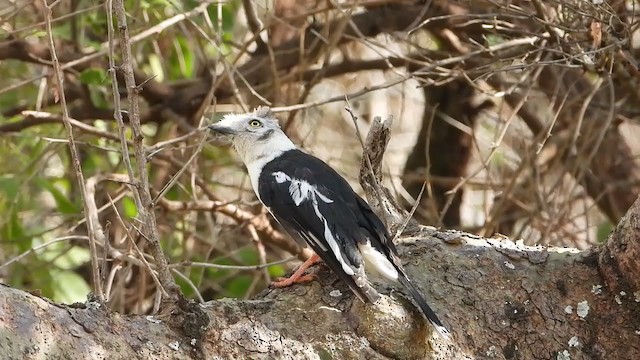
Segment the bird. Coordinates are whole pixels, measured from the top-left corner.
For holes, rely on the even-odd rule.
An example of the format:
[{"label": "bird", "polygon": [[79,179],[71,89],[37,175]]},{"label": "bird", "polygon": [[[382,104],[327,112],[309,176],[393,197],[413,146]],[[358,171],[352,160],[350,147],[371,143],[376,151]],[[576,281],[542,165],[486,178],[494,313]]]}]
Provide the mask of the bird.
[{"label": "bird", "polygon": [[444,339],[449,339],[450,333],[409,278],[401,263],[397,250],[385,225],[369,206],[340,174],[322,160],[299,149],[279,126],[277,119],[269,107],[260,106],[252,112],[239,114],[228,113],[220,121],[208,126],[211,131],[228,137],[247,169],[253,190],[260,201],[291,237],[304,247],[309,246],[316,253],[306,261],[287,279],[275,282],[277,288],[314,279],[312,275],[304,275],[305,270],[320,259],[340,278],[363,303],[376,303],[381,297],[371,284],[365,271],[404,286],[424,316]]}]

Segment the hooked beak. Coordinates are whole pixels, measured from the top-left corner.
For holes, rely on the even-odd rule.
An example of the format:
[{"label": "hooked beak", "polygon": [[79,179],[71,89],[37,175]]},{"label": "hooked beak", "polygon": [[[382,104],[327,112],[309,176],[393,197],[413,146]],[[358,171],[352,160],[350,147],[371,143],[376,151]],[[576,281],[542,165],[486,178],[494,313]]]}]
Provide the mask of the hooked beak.
[{"label": "hooked beak", "polygon": [[218,123],[209,126],[207,127],[211,130],[220,134],[231,136],[236,134],[236,132],[234,129],[221,125]]}]

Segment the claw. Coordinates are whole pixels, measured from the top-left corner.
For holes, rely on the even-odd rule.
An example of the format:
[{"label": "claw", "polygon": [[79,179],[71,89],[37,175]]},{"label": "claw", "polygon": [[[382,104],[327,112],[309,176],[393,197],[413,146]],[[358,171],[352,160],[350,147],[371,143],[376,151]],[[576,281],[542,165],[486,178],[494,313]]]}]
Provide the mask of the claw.
[{"label": "claw", "polygon": [[303,283],[311,281],[317,278],[315,274],[309,274],[303,275],[306,270],[311,266],[320,261],[320,258],[315,254],[307,260],[288,278],[279,278],[278,280],[271,283],[272,287],[281,288],[286,287],[296,283]]},{"label": "claw", "polygon": [[287,287],[293,284],[306,283],[314,280],[318,277],[314,274],[305,274],[307,275],[302,275],[295,278],[292,276],[288,278],[278,278],[277,281],[272,282],[271,285],[276,288],[282,288]]}]

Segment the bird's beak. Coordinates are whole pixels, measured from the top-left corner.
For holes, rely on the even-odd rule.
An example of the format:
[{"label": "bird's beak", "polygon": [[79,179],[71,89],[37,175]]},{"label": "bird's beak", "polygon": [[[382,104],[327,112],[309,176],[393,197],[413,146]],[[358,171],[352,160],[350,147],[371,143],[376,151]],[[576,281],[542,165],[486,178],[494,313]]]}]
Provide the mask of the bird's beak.
[{"label": "bird's beak", "polygon": [[213,124],[208,127],[209,129],[220,134],[231,136],[236,134],[236,131],[233,129],[222,125],[218,123],[214,124]]}]

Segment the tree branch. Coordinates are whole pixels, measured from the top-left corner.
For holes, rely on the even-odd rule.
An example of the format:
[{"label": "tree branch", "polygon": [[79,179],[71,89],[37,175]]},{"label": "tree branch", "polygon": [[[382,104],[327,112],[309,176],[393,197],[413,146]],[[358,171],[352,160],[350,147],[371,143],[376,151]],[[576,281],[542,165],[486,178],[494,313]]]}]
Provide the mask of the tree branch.
[{"label": "tree branch", "polygon": [[[78,184],[85,213],[89,213],[89,208],[87,203],[89,195],[86,188],[84,176],[73,133],[73,127],[71,123],[64,91],[64,76],[56,53],[51,22],[51,16],[52,10],[45,0],[42,0],[47,33],[49,42],[50,56],[52,60],[62,111],[62,120],[66,129],[71,159],[76,179]],[[96,242],[99,237],[104,235],[100,233],[93,219],[89,218],[87,220],[91,265],[92,283],[95,294],[100,301],[104,300],[98,259]]]},{"label": "tree branch", "polygon": [[601,273],[607,284],[612,290],[633,293],[636,301],[640,302],[640,278],[638,275],[640,272],[640,197],[638,197],[616,228],[611,234],[607,242],[601,249],[599,257],[599,264]]},{"label": "tree branch", "polygon": [[[631,359],[640,357],[636,331],[640,326],[640,320],[636,315],[637,304],[630,287],[623,296],[600,277],[600,273],[611,265],[604,263],[597,267],[594,262],[600,254],[567,249],[522,246],[507,240],[486,239],[456,231],[441,232],[422,227],[413,237],[399,239],[398,250],[408,273],[454,334],[454,344],[442,345],[437,337],[431,337],[429,328],[404,296],[395,290],[378,304],[366,305],[355,299],[344,285],[323,266],[315,266],[319,280],[283,289],[267,289],[252,300],[221,300],[194,307],[188,312],[174,312],[169,309],[156,317],[116,315],[89,302],[72,306],[56,305],[18,290],[0,286],[0,326],[11,329],[3,343],[4,356],[22,359],[25,349],[38,356],[50,358],[63,355],[72,359],[95,359],[111,355],[114,359],[276,358],[314,359],[326,356],[338,359],[443,359],[484,358],[490,355],[497,358],[548,359],[566,352],[574,359],[608,358],[615,359]],[[620,240],[616,236],[638,234],[638,229],[630,222],[612,235],[611,244]],[[639,206],[628,215],[637,218]],[[383,295],[390,292],[379,287]]]},{"label": "tree branch", "polygon": [[309,248],[302,249],[297,244],[284,234],[275,230],[271,225],[266,214],[262,214],[256,215],[244,210],[233,204],[221,201],[206,201],[202,200],[191,202],[182,202],[169,200],[165,198],[160,198],[158,204],[159,205],[170,211],[214,211],[225,215],[233,219],[238,223],[250,223],[260,233],[264,235],[269,239],[269,243],[298,256],[299,260],[306,260],[313,254]]},{"label": "tree branch", "polygon": [[[130,124],[133,134],[133,144],[137,167],[135,172],[129,164],[129,176],[134,185],[133,190],[135,202],[142,221],[142,234],[151,246],[151,252],[158,267],[159,279],[172,300],[178,299],[179,290],[171,273],[165,256],[161,247],[152,198],[150,194],[148,176],[146,166],[147,162],[143,140],[144,136],[141,130],[140,115],[138,100],[138,89],[133,72],[133,61],[131,53],[131,45],[127,26],[126,11],[122,0],[115,0],[113,9],[115,13],[120,35],[120,46],[122,58],[122,63],[121,67],[125,78],[129,103],[129,114]],[[128,149],[124,132],[124,126],[120,118],[121,138],[123,149],[123,156],[127,157]],[[116,119],[121,115],[121,110],[116,106]],[[119,97],[119,93],[114,93],[114,98]],[[111,47],[116,45],[112,42]]]},{"label": "tree branch", "polygon": [[[418,228],[418,224],[414,219],[409,219],[407,225],[404,225],[410,215],[397,202],[389,190],[382,186],[382,160],[391,135],[392,116],[383,121],[380,117],[374,117],[371,126],[364,144],[363,155],[360,168],[359,180],[369,203],[376,214],[382,218],[387,219],[386,223],[392,233],[398,230],[404,230],[409,233],[416,231]],[[367,161],[367,156],[370,162]]]}]

